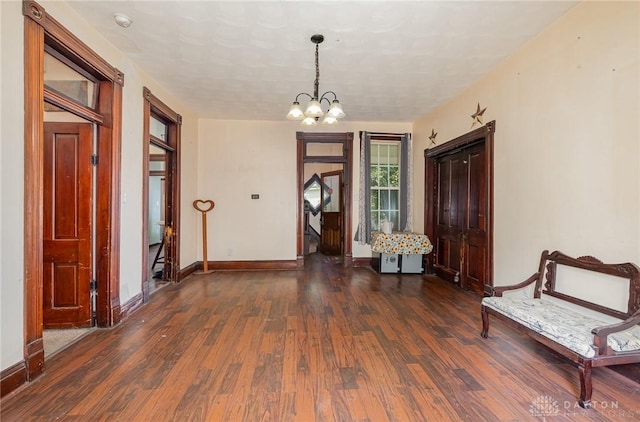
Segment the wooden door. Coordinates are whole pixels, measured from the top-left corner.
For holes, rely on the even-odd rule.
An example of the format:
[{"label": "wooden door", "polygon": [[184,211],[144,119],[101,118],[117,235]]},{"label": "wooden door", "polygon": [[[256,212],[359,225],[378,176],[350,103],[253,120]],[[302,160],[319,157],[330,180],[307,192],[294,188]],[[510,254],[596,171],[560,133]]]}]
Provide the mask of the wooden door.
[{"label": "wooden door", "polygon": [[321,237],[319,251],[327,255],[342,255],[342,242],[343,236],[342,231],[343,211],[342,189],[343,183],[343,170],[321,173],[321,185],[323,188],[323,193],[321,196]]},{"label": "wooden door", "polygon": [[452,154],[441,157],[436,161],[437,188],[434,214],[435,218],[435,236],[434,267],[438,275],[448,280],[460,283],[461,287],[482,294],[486,280],[487,252],[487,207],[485,153],[484,143],[474,145]]},{"label": "wooden door", "polygon": [[92,269],[92,225],[91,221],[92,205],[92,125],[85,123],[45,123],[44,152],[43,231],[43,324],[45,328],[91,327],[91,305],[90,288]]}]

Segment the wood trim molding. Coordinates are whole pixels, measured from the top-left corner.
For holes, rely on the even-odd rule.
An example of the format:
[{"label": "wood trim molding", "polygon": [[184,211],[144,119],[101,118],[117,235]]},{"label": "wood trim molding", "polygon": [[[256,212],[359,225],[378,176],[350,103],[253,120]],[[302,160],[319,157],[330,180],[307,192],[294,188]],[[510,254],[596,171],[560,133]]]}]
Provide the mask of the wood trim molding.
[{"label": "wood trim molding", "polygon": [[54,46],[58,50],[63,49],[72,54],[66,56],[76,64],[94,76],[102,75],[98,79],[106,78],[120,85],[124,85],[124,74],[111,65],[47,13],[45,9],[35,1],[27,0],[23,0],[23,15],[38,25],[44,28],[48,36],[47,44]]},{"label": "wood trim molding", "polygon": [[21,386],[26,383],[27,378],[26,371],[26,365],[24,361],[21,361],[5,369],[0,372],[0,397],[4,397],[8,394],[17,390]]},{"label": "wood trim molding", "polygon": [[[297,209],[296,218],[297,233],[296,240],[296,267],[300,269],[304,268],[304,203],[302,199],[304,190],[304,163],[339,163],[343,165],[343,180],[345,196],[344,201],[344,214],[343,221],[344,229],[343,240],[344,244],[343,259],[344,266],[349,267],[353,265],[352,248],[352,218],[353,196],[352,188],[353,172],[353,132],[335,133],[316,133],[296,132],[297,148],[297,169],[296,173],[297,183],[296,208]],[[306,154],[306,149],[308,143],[323,143],[342,144],[342,156],[311,156]]]},{"label": "wood trim molding", "polygon": [[[297,270],[298,268],[296,260],[265,260],[263,261],[208,261],[208,269],[215,271],[242,271],[265,270]],[[199,271],[202,271],[203,267],[202,261],[198,261],[197,267]]]},{"label": "wood trim molding", "polygon": [[[148,253],[149,249],[148,234],[149,221],[148,214],[149,177],[153,172],[149,171],[149,161],[166,161],[166,169],[162,174],[165,178],[167,201],[167,209],[165,215],[165,222],[173,228],[172,242],[165,246],[165,262],[164,267],[167,272],[166,278],[177,284],[183,278],[180,268],[180,203],[181,191],[180,187],[181,137],[181,129],[182,117],[154,95],[147,87],[143,87],[142,93],[143,99],[143,154],[142,173],[143,187],[142,244],[143,256],[141,273],[143,300],[146,304],[150,297],[149,284]],[[150,134],[150,119],[153,114],[167,125],[168,135],[166,142],[161,142]],[[149,148],[150,142],[164,150],[165,154],[149,154]]]},{"label": "wood trim molding", "polygon": [[372,267],[372,258],[353,258],[353,262],[352,266],[355,267]]},{"label": "wood trim molding", "polygon": [[[120,320],[119,290],[120,248],[120,174],[122,91],[124,76],[49,15],[37,2],[23,0],[24,27],[24,224],[24,360],[26,380],[31,381],[44,371],[44,353],[42,339],[43,313],[42,282],[43,278],[42,247],[43,191],[44,99],[44,56],[45,46],[51,47],[99,80],[100,100],[97,109],[100,118],[93,116],[97,122],[98,152],[100,159],[97,167],[96,216],[96,244],[98,249],[96,271],[98,282],[98,292],[96,312],[97,324],[103,326],[112,326]],[[66,109],[70,104],[58,102]]]},{"label": "wood trim molding", "polygon": [[139,293],[127,301],[122,307],[120,313],[121,318],[124,319],[128,317],[136,311],[143,306],[143,293]]},{"label": "wood trim molding", "polygon": [[25,47],[24,54],[24,76],[25,80],[24,93],[24,133],[25,137],[24,184],[24,326],[24,350],[25,366],[31,369],[26,371],[27,381],[40,375],[32,369],[42,366],[35,363],[44,361],[44,351],[42,344],[43,299],[42,293],[43,266],[41,259],[43,249],[42,232],[43,206],[41,195],[43,184],[43,149],[41,145],[44,136],[42,118],[44,111],[44,84],[39,72],[44,66],[44,29],[32,19],[25,19],[24,24]]},{"label": "wood trim molding", "polygon": [[200,262],[195,262],[186,267],[181,269],[178,273],[178,277],[180,281],[184,280],[187,277],[199,270],[202,271],[203,267],[203,265],[202,261],[198,261]]}]

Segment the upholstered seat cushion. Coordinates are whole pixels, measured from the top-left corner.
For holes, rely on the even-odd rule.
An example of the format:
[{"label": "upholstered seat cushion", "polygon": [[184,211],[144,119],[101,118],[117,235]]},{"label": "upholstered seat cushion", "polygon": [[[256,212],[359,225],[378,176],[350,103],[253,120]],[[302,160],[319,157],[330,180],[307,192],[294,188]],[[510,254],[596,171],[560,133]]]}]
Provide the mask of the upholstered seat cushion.
[{"label": "upholstered seat cushion", "polygon": [[[514,297],[485,297],[482,301],[483,305],[492,309],[562,345],[584,357],[591,358],[595,356],[596,351],[593,345],[593,335],[590,330],[598,327],[609,325],[609,323],[576,312],[545,299],[526,299]],[[628,330],[608,335],[608,346],[616,352],[635,351],[640,350],[640,327],[636,325]]]}]

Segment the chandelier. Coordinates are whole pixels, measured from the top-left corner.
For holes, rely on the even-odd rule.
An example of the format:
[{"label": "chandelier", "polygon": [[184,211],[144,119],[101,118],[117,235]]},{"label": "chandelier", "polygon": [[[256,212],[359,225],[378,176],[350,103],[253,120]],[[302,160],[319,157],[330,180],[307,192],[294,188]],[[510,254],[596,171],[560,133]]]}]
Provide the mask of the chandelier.
[{"label": "chandelier", "polygon": [[[313,95],[303,92],[297,95],[287,115],[287,119],[292,120],[302,120],[301,124],[307,126],[312,126],[317,125],[319,118],[324,116],[321,124],[328,125],[334,125],[338,123],[338,119],[345,116],[336,94],[332,91],[327,91],[319,97],[319,60],[318,45],[324,41],[324,35],[316,34],[311,37],[311,41],[316,44],[315,51],[315,65],[316,77],[314,83],[314,91]],[[309,101],[305,110],[303,111],[298,100],[303,95],[309,97]],[[329,107],[325,115],[323,111],[322,104],[325,100]],[[330,101],[330,96],[334,97]]]}]

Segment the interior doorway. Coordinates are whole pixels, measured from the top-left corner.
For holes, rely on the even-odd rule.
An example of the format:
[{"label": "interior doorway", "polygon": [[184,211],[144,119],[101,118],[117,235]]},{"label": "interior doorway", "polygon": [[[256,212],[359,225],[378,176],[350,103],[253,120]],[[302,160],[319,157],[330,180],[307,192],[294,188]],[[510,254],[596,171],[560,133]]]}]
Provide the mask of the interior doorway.
[{"label": "interior doorway", "polygon": [[432,241],[435,250],[428,257],[428,269],[442,278],[451,282],[458,283],[464,289],[473,291],[479,295],[483,294],[485,284],[493,285],[493,211],[493,135],[496,123],[492,121],[485,126],[431,149],[425,150],[425,232]]},{"label": "interior doorway", "polygon": [[[315,173],[335,171],[342,172],[341,188],[337,198],[341,204],[341,214],[338,221],[340,232],[339,238],[340,250],[337,254],[345,266],[352,266],[351,218],[352,208],[352,152],[353,132],[339,133],[313,133],[297,132],[297,248],[297,268],[304,268],[305,253],[306,249],[305,244],[307,240],[308,212],[305,212],[305,186],[309,186],[308,166],[323,164],[321,165],[329,166]],[[319,189],[324,193],[324,186]],[[305,179],[305,169],[307,169],[307,176]]]},{"label": "interior doorway", "polygon": [[[40,375],[44,368],[43,325],[44,256],[45,232],[43,225],[44,211],[45,170],[43,159],[45,152],[44,114],[48,111],[55,113],[61,110],[92,123],[96,155],[94,177],[97,181],[92,198],[96,211],[93,221],[92,242],[100,253],[95,255],[93,266],[96,283],[89,279],[81,281],[87,286],[90,282],[96,286],[95,305],[95,324],[101,326],[112,326],[120,320],[119,286],[120,192],[120,159],[122,90],[124,76],[49,15],[43,7],[33,1],[28,1],[23,8],[24,22],[24,123],[25,127],[24,180],[24,358],[20,379],[30,381]],[[51,56],[68,68],[64,78],[52,78],[45,74],[45,61]],[[53,68],[47,65],[47,72]],[[71,300],[66,296],[62,301]]]},{"label": "interior doorway", "polygon": [[144,104],[143,172],[145,176],[143,180],[143,253],[142,284],[143,302],[148,302],[151,293],[168,284],[179,282],[180,206],[180,171],[179,164],[182,117],[156,97],[145,86],[143,90]]}]

